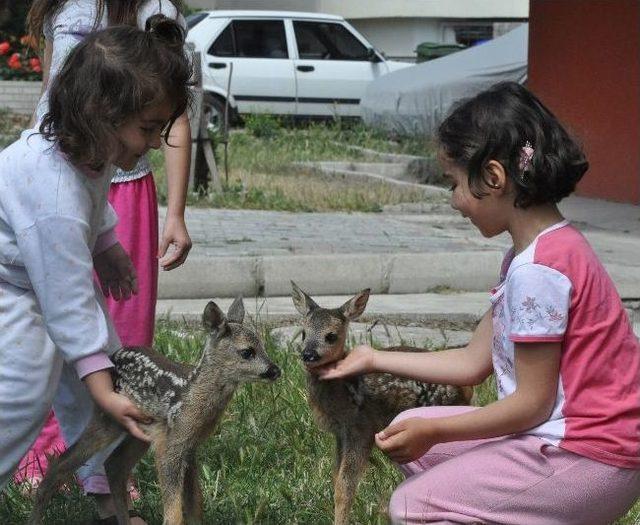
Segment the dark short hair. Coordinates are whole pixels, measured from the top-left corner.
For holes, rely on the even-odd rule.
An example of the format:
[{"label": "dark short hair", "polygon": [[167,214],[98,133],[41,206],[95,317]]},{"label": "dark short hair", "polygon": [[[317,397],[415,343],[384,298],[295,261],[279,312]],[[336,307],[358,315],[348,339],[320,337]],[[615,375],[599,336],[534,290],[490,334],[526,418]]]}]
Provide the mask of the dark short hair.
[{"label": "dark short hair", "polygon": [[128,26],[114,26],[88,35],[85,40],[72,50],[52,84],[49,93],[49,110],[42,120],[40,131],[47,140],[55,141],[74,164],[87,166],[93,169],[101,169],[112,154],[116,143],[115,132],[118,127],[150,106],[165,100],[173,107],[172,115],[163,133],[165,141],[176,118],[185,112],[190,102],[191,66],[183,50],[184,35],[180,25],[161,15],[156,15],[147,25],[147,32]]},{"label": "dark short hair", "polygon": [[[449,158],[468,172],[470,190],[477,199],[487,195],[482,186],[486,183],[483,170],[491,159],[500,162],[516,188],[514,206],[524,208],[537,204],[556,203],[571,193],[588,168],[588,163],[580,146],[574,141],[552,113],[528,90],[516,82],[504,82],[495,85],[472,98],[461,101],[439,127],[437,137],[440,146]],[[534,149],[533,157],[524,170],[520,168],[521,151],[528,141]]]}]

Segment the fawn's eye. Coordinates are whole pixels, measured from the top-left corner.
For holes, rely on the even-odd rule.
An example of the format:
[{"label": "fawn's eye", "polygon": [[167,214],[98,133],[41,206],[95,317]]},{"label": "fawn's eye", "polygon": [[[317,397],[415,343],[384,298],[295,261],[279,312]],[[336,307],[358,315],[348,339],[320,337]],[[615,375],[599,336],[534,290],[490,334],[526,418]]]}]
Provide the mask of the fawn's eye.
[{"label": "fawn's eye", "polygon": [[306,334],[304,330],[303,330],[301,334],[302,341],[304,341],[306,337]]},{"label": "fawn's eye", "polygon": [[241,357],[246,360],[250,359],[254,357],[255,357],[255,350],[252,348],[248,348],[244,349],[239,352]]},{"label": "fawn's eye", "polygon": [[325,336],[325,341],[330,344],[332,344],[336,342],[338,338],[337,334],[333,333],[330,333]]}]

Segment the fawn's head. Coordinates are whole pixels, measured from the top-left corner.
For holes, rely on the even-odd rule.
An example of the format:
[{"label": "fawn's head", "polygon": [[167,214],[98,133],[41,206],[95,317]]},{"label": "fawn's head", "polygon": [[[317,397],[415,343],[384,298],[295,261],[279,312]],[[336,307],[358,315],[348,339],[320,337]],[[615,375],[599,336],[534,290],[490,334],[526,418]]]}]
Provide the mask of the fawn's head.
[{"label": "fawn's head", "polygon": [[302,329],[302,336],[303,344],[301,357],[307,368],[311,368],[327,364],[342,358],[344,354],[349,322],[355,320],[361,316],[365,309],[369,297],[370,289],[364,289],[338,308],[332,309],[323,308],[316,304],[311,297],[302,290],[292,281],[292,299],[297,310],[303,316]]},{"label": "fawn's head", "polygon": [[213,301],[209,302],[205,308],[203,316],[203,323],[210,335],[204,352],[210,356],[212,364],[227,375],[230,382],[246,382],[258,379],[275,380],[281,375],[280,369],[269,358],[260,339],[254,330],[243,322],[245,313],[242,298],[238,297],[233,303],[225,316],[219,307]]}]

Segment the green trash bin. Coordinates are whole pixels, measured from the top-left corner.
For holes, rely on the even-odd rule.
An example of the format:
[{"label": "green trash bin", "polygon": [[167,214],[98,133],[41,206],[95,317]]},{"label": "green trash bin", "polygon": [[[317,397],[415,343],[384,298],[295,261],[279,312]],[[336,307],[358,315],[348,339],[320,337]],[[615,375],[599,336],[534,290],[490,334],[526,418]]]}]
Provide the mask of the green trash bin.
[{"label": "green trash bin", "polygon": [[465,48],[465,46],[461,44],[446,44],[430,42],[425,42],[418,45],[416,49],[417,59],[417,63],[422,62],[445,56]]}]

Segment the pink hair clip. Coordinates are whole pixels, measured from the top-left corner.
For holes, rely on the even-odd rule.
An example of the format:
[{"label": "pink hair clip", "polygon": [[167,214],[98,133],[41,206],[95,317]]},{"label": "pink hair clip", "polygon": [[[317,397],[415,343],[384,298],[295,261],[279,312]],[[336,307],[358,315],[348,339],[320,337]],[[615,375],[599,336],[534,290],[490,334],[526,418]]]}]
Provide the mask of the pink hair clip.
[{"label": "pink hair clip", "polygon": [[530,142],[526,141],[525,145],[521,148],[520,152],[519,167],[520,171],[524,171],[530,164],[532,160],[535,151]]}]

